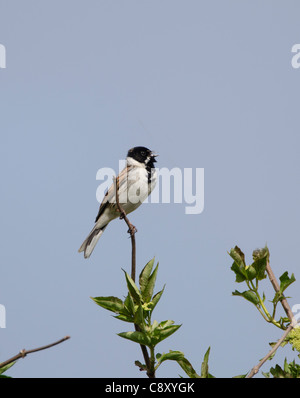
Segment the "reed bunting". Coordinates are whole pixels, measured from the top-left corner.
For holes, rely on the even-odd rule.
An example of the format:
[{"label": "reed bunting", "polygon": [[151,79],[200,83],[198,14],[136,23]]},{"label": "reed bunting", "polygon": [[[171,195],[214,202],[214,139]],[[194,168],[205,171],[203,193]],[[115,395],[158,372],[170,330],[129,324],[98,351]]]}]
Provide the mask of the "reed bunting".
[{"label": "reed bunting", "polygon": [[[139,146],[129,150],[127,155],[125,168],[120,173],[117,178],[119,190],[119,201],[126,215],[137,209],[150,194],[154,188],[156,184],[157,175],[154,164],[156,161],[155,157],[158,156],[145,147]],[[115,195],[115,184],[113,183],[108,190],[104,197],[100,206],[99,211],[95,220],[95,225],[86,239],[82,244],[78,251],[84,253],[84,257],[88,259],[105,229],[110,222],[120,216]]]}]

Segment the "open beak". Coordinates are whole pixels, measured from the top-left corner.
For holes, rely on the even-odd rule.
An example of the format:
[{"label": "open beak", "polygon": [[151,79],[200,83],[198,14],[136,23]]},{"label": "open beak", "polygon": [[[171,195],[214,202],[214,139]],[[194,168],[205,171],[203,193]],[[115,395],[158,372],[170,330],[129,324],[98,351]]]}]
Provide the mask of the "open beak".
[{"label": "open beak", "polygon": [[153,152],[151,152],[151,158],[153,158],[153,162],[157,162],[157,160],[155,158],[159,156],[159,155]]}]

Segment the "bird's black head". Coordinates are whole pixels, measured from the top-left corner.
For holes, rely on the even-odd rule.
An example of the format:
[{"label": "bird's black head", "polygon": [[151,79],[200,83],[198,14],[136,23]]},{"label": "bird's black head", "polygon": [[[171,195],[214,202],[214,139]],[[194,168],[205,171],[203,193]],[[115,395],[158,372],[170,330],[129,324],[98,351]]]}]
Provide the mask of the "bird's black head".
[{"label": "bird's black head", "polygon": [[138,146],[133,148],[128,151],[127,157],[130,157],[139,162],[144,164],[150,168],[154,168],[154,164],[152,163],[157,162],[155,158],[157,155],[147,148],[142,146]]}]

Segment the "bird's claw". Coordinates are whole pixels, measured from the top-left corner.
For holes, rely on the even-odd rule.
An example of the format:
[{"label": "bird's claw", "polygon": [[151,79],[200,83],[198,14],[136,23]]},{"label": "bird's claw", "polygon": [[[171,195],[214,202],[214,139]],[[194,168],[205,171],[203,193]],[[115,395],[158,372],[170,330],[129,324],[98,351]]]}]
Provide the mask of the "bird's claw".
[{"label": "bird's claw", "polygon": [[130,226],[127,232],[131,234],[132,235],[136,233],[137,231],[136,227],[134,225],[130,224]]}]

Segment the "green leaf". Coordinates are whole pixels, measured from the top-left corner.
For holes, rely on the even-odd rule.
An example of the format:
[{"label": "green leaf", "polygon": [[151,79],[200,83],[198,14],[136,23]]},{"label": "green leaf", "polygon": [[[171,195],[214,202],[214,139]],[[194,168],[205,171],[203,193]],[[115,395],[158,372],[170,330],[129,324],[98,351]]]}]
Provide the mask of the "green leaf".
[{"label": "green leaf", "polygon": [[152,274],[149,276],[148,281],[144,288],[143,293],[143,298],[145,302],[150,302],[152,297],[155,284],[158,270],[159,263],[158,263],[155,268]]},{"label": "green leaf", "polygon": [[270,372],[263,372],[262,370],[262,375],[266,378],[270,378]]},{"label": "green leaf", "polygon": [[248,276],[247,277],[245,258],[244,254],[237,245],[235,248],[230,250],[229,255],[233,258],[234,262],[231,267],[231,269],[236,275],[236,282],[240,283],[246,280]]},{"label": "green leaf", "polygon": [[143,297],[144,297],[144,291],[148,283],[149,278],[151,274],[154,263],[155,258],[153,258],[147,263],[141,272],[139,276],[139,280],[140,290]]},{"label": "green leaf", "polygon": [[174,351],[170,350],[168,353],[164,353],[162,354],[156,355],[156,357],[158,361],[158,365],[159,365],[164,361],[169,360],[173,360],[178,361],[183,359],[184,357],[184,353],[180,351]]},{"label": "green leaf", "polygon": [[288,275],[288,272],[286,271],[281,275],[279,279],[280,281],[280,291],[282,294],[284,290],[296,280],[294,274],[292,274],[290,278]]},{"label": "green leaf", "polygon": [[[157,368],[161,363],[166,360],[175,360],[181,367],[189,377],[194,378],[200,378],[200,376],[198,375],[193,367],[189,361],[184,357],[184,353],[180,351],[174,351],[170,350],[169,353],[157,354],[156,357],[158,361]],[[210,374],[208,377],[212,377]]]},{"label": "green leaf", "polygon": [[158,326],[158,322],[155,320],[154,320],[151,326],[151,332],[153,332]]},{"label": "green leaf", "polygon": [[198,375],[195,370],[191,364],[186,358],[182,358],[182,359],[177,360],[177,362],[188,376],[191,378],[199,378],[202,377]]},{"label": "green leaf", "polygon": [[290,322],[290,319],[287,317],[280,317],[279,322],[281,326],[285,329]]},{"label": "green leaf", "polygon": [[127,332],[123,332],[118,334],[119,336],[132,341],[143,345],[150,346],[151,344],[151,340],[149,336],[143,332],[135,331],[131,331]]},{"label": "green leaf", "polygon": [[201,377],[204,378],[208,378],[209,373],[208,372],[208,362],[210,350],[210,347],[209,347],[204,356],[204,359],[201,366]]},{"label": "green leaf", "polygon": [[231,269],[236,275],[236,282],[239,283],[240,283],[246,280],[247,279],[247,275],[245,269],[246,268],[240,268],[238,264],[235,262],[234,262],[231,267]]},{"label": "green leaf", "polygon": [[112,296],[107,296],[109,297],[91,297],[94,302],[98,305],[102,307],[115,313],[120,313],[124,311],[125,309],[124,304],[122,300],[116,297]]},{"label": "green leaf", "polygon": [[[154,330],[151,336],[151,345],[154,346],[171,335],[179,329],[181,325],[173,325],[173,321],[164,321],[159,324]],[[172,324],[168,323],[171,322]]]},{"label": "green leaf", "polygon": [[18,361],[13,361],[15,362],[12,362],[0,368],[0,375],[2,375],[1,377],[10,378],[9,376],[3,375],[2,374],[5,372],[17,362]]},{"label": "green leaf", "polygon": [[236,291],[232,292],[232,295],[239,296],[241,296],[255,305],[257,305],[259,304],[259,300],[254,292],[250,290],[242,292],[235,290]]},{"label": "green leaf", "polygon": [[138,288],[133,280],[126,271],[122,270],[124,271],[128,289],[134,301],[139,305],[142,299],[141,294]]},{"label": "green leaf", "polygon": [[157,304],[161,297],[164,291],[165,287],[165,284],[163,288],[163,289],[157,293],[153,296],[151,301],[152,305],[151,311],[153,311],[153,310]]},{"label": "green leaf", "polygon": [[142,325],[143,327],[144,321],[144,313],[143,309],[142,304],[139,304],[139,305],[136,311],[134,318],[134,323],[137,325]]},{"label": "green leaf", "polygon": [[116,316],[113,317],[122,321],[128,322],[131,323],[135,322],[134,321],[134,320],[132,316],[133,315],[128,315],[120,314]]},{"label": "green leaf", "polygon": [[233,376],[233,378],[246,378],[246,377],[249,372],[245,373],[247,374],[244,374]]},{"label": "green leaf", "polygon": [[263,247],[265,248],[261,248],[254,250],[252,254],[254,262],[252,264],[256,272],[256,276],[257,280],[261,280],[265,278],[266,278],[266,271],[265,273],[267,263],[269,259],[269,251],[267,246]]},{"label": "green leaf", "polygon": [[[279,345],[282,347],[283,347],[289,343],[287,342],[289,341],[285,340]],[[276,342],[271,342],[268,344],[272,347],[278,343]]]},{"label": "green leaf", "polygon": [[284,364],[284,370],[285,372],[289,372],[289,365],[286,358],[285,357]]},{"label": "green leaf", "polygon": [[134,304],[132,297],[129,292],[126,298],[125,297],[124,305],[126,309],[128,312],[129,313],[130,313],[133,317],[135,313]]},{"label": "green leaf", "polygon": [[230,250],[229,255],[232,257],[239,267],[246,267],[245,258],[244,254],[238,246],[235,246],[235,248]]},{"label": "green leaf", "polygon": [[250,266],[246,266],[245,271],[246,271],[247,279],[248,281],[249,279],[249,281],[254,279],[257,275],[257,273],[255,267],[252,265],[248,265]]},{"label": "green leaf", "polygon": [[252,254],[254,262],[255,261],[259,259],[265,258],[265,257],[269,258],[269,251],[267,246],[263,247],[265,248],[259,248],[254,250]]},{"label": "green leaf", "polygon": [[172,320],[168,320],[160,322],[157,326],[159,329],[163,329],[170,326],[174,324],[174,321]]}]

